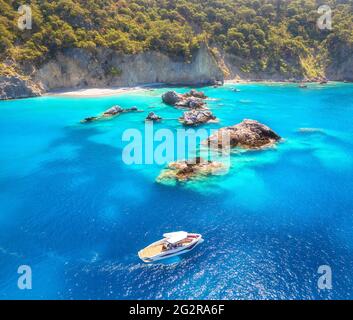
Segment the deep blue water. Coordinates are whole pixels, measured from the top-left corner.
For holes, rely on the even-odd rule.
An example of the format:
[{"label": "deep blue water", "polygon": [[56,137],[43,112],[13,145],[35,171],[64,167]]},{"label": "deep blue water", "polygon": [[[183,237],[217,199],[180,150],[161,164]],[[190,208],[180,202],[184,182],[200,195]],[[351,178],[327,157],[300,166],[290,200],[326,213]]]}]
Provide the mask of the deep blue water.
[{"label": "deep blue water", "polygon": [[[182,126],[175,120],[182,112],[162,104],[160,96],[167,88],[125,94],[113,97],[92,98],[45,97],[0,103],[0,298],[39,299],[334,299],[353,299],[353,84],[311,85],[309,89],[300,89],[293,85],[237,84],[203,90],[213,99],[207,103],[221,122],[205,126],[211,128],[235,124],[246,118],[254,119],[268,125],[285,139],[274,149],[232,154],[232,168],[228,174],[185,185],[167,186],[154,182],[164,165],[126,165],[122,160],[122,149],[127,144],[120,139],[124,130],[130,128],[144,129],[143,119],[150,110],[167,119],[154,127],[176,130]],[[137,258],[138,250],[161,237],[164,232],[182,230],[202,233],[206,241],[189,254],[163,264],[146,265]],[[78,123],[82,118],[100,113],[115,104],[125,107],[138,106],[144,113],[125,114],[112,120],[85,125]],[[19,290],[17,286],[17,268],[21,265],[32,266],[33,290]],[[317,285],[319,265],[330,265],[333,275],[333,290],[319,290]],[[301,133],[298,128],[318,128],[317,132]],[[232,92],[233,87],[240,88],[241,92]],[[181,93],[188,88],[176,88]]]}]

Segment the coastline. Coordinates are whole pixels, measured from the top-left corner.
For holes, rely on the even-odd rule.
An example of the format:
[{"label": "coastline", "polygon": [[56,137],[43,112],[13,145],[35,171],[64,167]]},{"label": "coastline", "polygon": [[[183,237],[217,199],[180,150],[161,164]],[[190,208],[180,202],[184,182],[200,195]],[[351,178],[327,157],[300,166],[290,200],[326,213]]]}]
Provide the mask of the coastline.
[{"label": "coastline", "polygon": [[[87,98],[104,97],[121,95],[121,94],[145,91],[154,89],[160,87],[169,87],[171,86],[176,87],[180,86],[195,87],[208,87],[197,85],[193,86],[184,84],[152,83],[143,84],[134,86],[104,87],[80,88],[68,88],[48,91],[36,97],[56,97],[79,98]],[[259,80],[237,79],[230,79],[228,80],[224,80],[224,85],[247,84],[254,84],[277,85],[298,85],[300,82],[286,80],[282,81],[270,80]],[[347,81],[329,81],[328,84],[334,84],[353,83]],[[30,96],[27,97],[21,97],[9,99],[0,99],[0,101],[24,99],[32,97]],[[319,82],[305,82],[306,84],[311,85],[319,84]]]},{"label": "coastline", "polygon": [[88,98],[92,97],[113,96],[125,93],[135,92],[152,89],[161,86],[166,85],[162,83],[150,83],[147,84],[129,87],[116,87],[94,88],[70,88],[59,90],[55,90],[49,91],[43,94],[43,96],[64,97],[75,97],[82,98],[86,97]]},{"label": "coastline", "polygon": [[[310,84],[320,84],[320,82],[318,81],[297,81],[283,80],[279,81],[273,80],[257,80],[237,79],[231,79],[229,80],[225,80],[224,83],[227,84],[297,84],[297,85],[301,83]],[[329,80],[326,80],[329,82],[326,84],[339,83],[351,83],[353,82],[349,81]]]},{"label": "coastline", "polygon": [[[171,86],[170,84],[162,83],[151,83],[147,84],[129,87],[117,87],[95,88],[73,88],[57,90],[50,91],[42,95],[44,96],[80,98],[86,98],[112,96],[128,93],[136,92],[154,89],[160,87],[167,86]],[[232,80],[225,80],[223,85],[240,84],[264,84],[273,85],[277,84],[280,85],[285,84],[292,85],[298,84],[298,82],[292,81],[255,80],[234,79]],[[340,83],[345,83],[342,81],[329,81],[329,84]],[[317,82],[309,82],[306,84],[320,84]]]}]

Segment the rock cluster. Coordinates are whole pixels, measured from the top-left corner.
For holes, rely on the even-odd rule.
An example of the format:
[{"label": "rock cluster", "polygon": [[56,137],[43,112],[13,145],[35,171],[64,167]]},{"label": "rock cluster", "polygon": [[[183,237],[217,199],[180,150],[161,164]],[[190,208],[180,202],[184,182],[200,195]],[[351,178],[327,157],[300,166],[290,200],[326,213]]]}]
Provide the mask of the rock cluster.
[{"label": "rock cluster", "polygon": [[186,97],[193,97],[203,99],[207,99],[207,96],[203,93],[205,92],[194,90],[196,89],[191,89],[193,90],[189,90],[191,91],[183,95]]},{"label": "rock cluster", "polygon": [[179,102],[182,98],[182,95],[177,93],[174,91],[168,91],[162,95],[162,99],[164,103],[170,105],[174,105]]},{"label": "rock cluster", "polygon": [[170,181],[175,182],[184,182],[191,179],[195,179],[221,173],[225,168],[222,163],[208,160],[204,160],[204,159],[200,157],[195,158],[190,160],[182,160],[174,162],[169,163],[167,169],[163,170],[156,181],[161,183]]},{"label": "rock cluster", "polygon": [[187,97],[183,99],[175,104],[175,106],[179,108],[194,109],[205,109],[205,103],[203,100],[203,99],[192,97]]},{"label": "rock cluster", "polygon": [[191,111],[184,112],[183,116],[178,120],[187,126],[193,126],[211,122],[216,122],[217,120],[215,116],[213,115],[211,111],[207,110],[189,110]]},{"label": "rock cluster", "polygon": [[[227,149],[233,147],[239,147],[247,149],[258,149],[268,147],[273,145],[282,138],[268,127],[254,120],[245,119],[241,123],[231,126],[222,128],[201,143],[210,147],[220,149]],[[192,90],[185,94],[179,94],[174,91],[165,92],[162,97],[164,103],[178,107],[189,109],[183,113],[183,116],[178,120],[186,126],[194,126],[206,123],[217,121],[216,117],[205,106],[204,100],[207,98],[203,92],[199,92]],[[210,161],[206,161],[201,158],[197,158],[192,162],[183,160],[169,163],[167,169],[163,170],[157,179],[158,182],[175,181],[184,181],[204,177],[222,169],[223,167],[221,163]]]},{"label": "rock cluster", "polygon": [[[236,125],[222,128],[217,131],[217,133],[211,136],[203,142],[209,146],[217,148],[223,148],[228,147],[228,138],[229,140],[229,147],[239,147],[249,149],[256,149],[261,148],[268,147],[274,144],[282,138],[273,131],[273,130],[257,121],[245,119],[240,123]],[[227,141],[223,141],[223,139],[227,139]]]},{"label": "rock cluster", "polygon": [[205,104],[204,100],[207,98],[203,92],[199,92],[195,90],[191,90],[191,91],[185,94],[179,94],[174,91],[169,91],[163,94],[162,97],[163,102],[169,105],[172,105],[181,108],[193,109],[197,109],[204,108]]}]

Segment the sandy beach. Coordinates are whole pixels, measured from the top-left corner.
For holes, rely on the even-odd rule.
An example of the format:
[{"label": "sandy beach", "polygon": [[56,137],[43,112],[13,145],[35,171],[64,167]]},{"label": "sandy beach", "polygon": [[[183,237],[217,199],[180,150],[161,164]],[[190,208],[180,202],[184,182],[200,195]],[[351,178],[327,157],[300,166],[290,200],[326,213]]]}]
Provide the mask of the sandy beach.
[{"label": "sandy beach", "polygon": [[52,96],[75,97],[93,97],[108,96],[112,96],[121,94],[131,92],[141,91],[151,89],[163,85],[162,84],[151,83],[143,85],[131,87],[119,87],[97,88],[89,88],[75,89],[75,88],[60,90],[51,91],[45,94],[48,96]]}]

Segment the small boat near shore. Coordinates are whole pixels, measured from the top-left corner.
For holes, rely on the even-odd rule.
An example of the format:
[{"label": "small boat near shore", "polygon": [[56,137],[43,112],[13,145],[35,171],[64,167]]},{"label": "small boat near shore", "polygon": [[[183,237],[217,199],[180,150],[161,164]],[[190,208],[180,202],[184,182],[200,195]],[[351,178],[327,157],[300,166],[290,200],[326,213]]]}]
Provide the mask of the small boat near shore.
[{"label": "small boat near shore", "polygon": [[163,234],[164,238],[160,240],[155,242],[143,249],[138,252],[138,255],[140,259],[147,263],[151,263],[160,260],[183,254],[189,252],[193,249],[199,244],[203,242],[202,235],[194,233],[190,233],[183,231],[167,233]]}]

